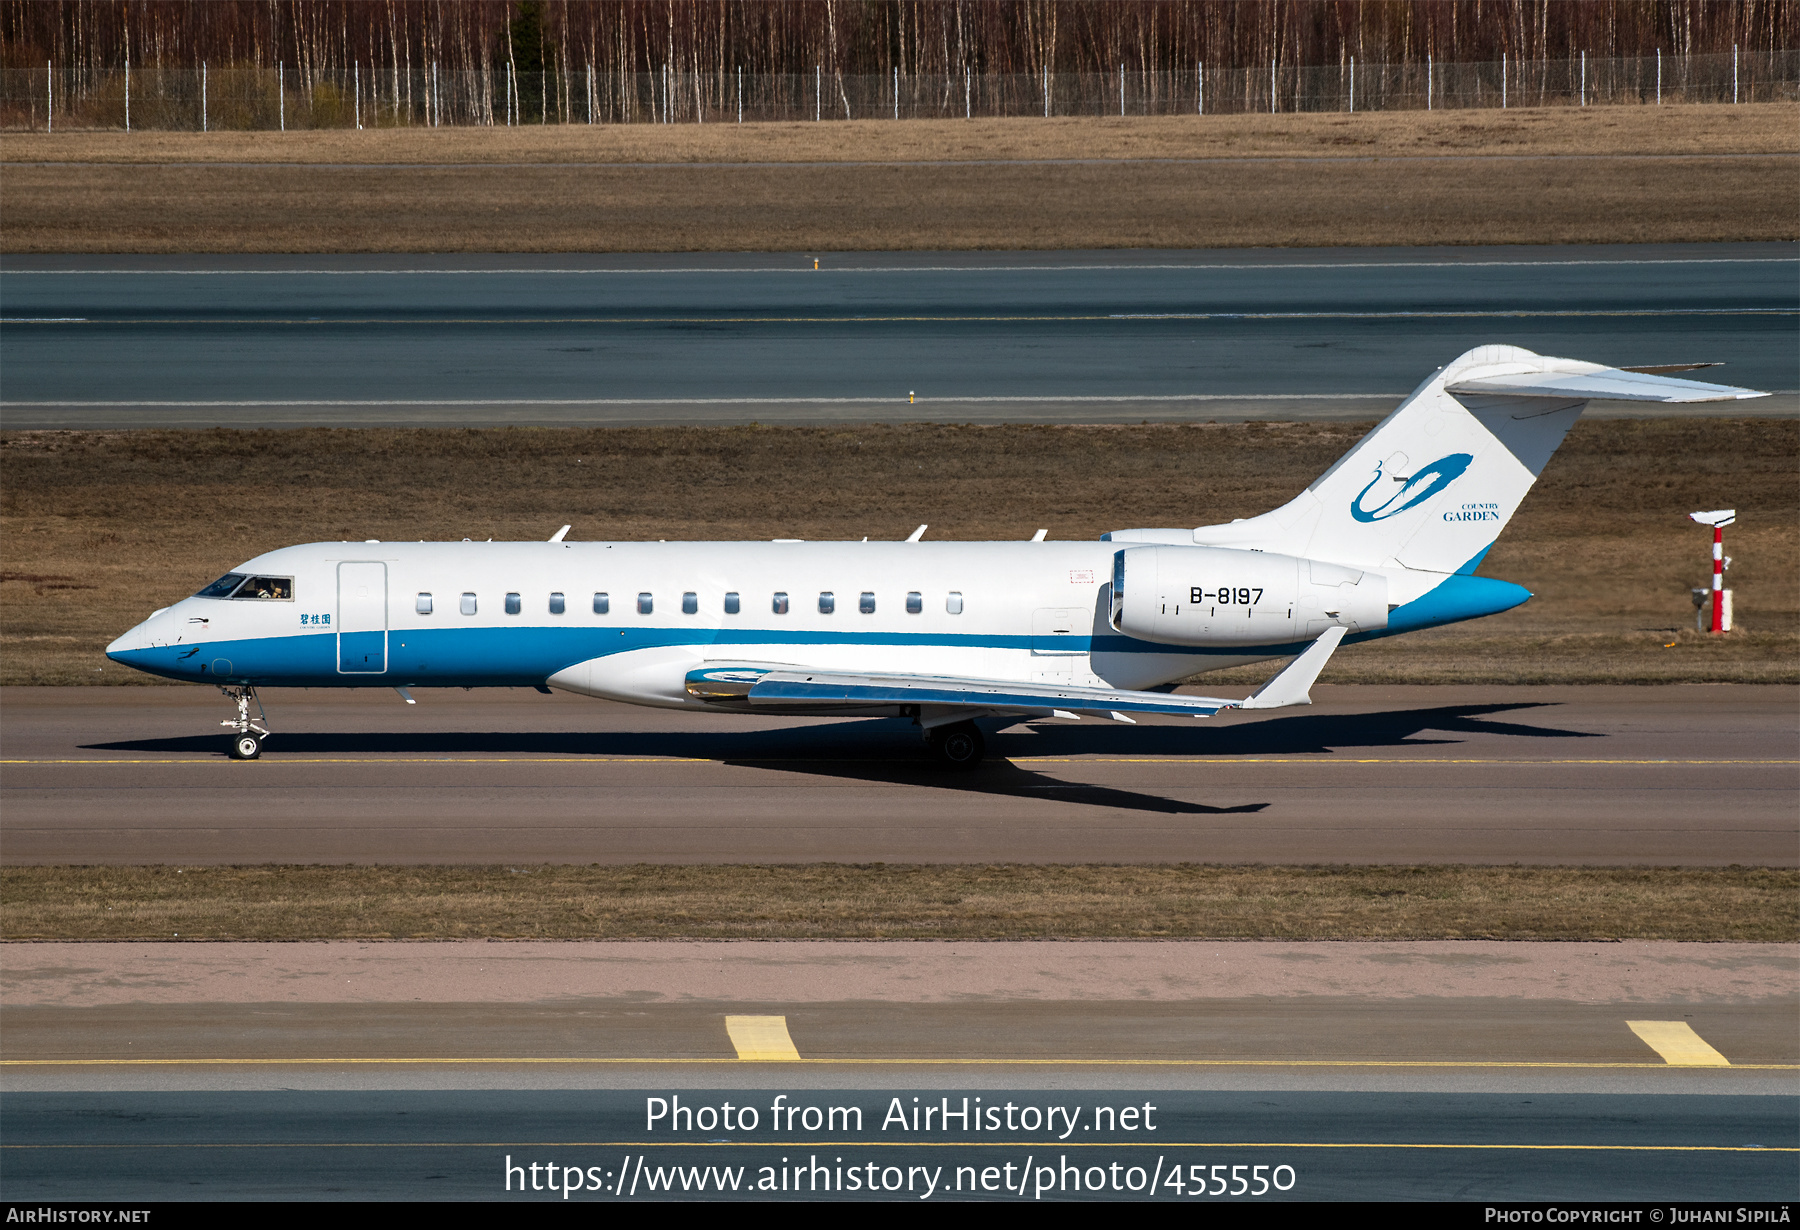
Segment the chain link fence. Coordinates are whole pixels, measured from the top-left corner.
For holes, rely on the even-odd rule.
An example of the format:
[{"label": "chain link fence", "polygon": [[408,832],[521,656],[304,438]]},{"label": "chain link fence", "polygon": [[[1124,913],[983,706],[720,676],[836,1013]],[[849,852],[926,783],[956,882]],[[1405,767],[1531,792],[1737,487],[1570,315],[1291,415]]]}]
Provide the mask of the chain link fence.
[{"label": "chain link fence", "polygon": [[0,70],[0,127],[12,130],[134,129],[168,131],[324,129],[539,124],[696,123],[984,117],[1127,116],[1800,101],[1800,51],[1702,55],[1481,62],[1215,68],[1202,65],[1181,72],[1118,70],[1108,73],[846,75],[824,71],[783,75],[716,72],[606,73],[587,68],[536,73],[446,71],[355,65],[346,72],[304,76],[286,67],[132,68],[78,78],[51,68]]}]

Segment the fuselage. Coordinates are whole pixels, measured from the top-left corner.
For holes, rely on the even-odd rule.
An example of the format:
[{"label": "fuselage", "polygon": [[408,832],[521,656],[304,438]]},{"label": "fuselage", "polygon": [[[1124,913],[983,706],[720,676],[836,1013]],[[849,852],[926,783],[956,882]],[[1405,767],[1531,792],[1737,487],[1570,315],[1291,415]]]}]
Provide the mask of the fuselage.
[{"label": "fuselage", "polygon": [[[174,679],[268,687],[550,686],[640,703],[686,707],[700,704],[680,684],[687,670],[701,662],[741,660],[835,670],[929,674],[1146,690],[1207,670],[1296,654],[1305,641],[1271,608],[1267,643],[1178,646],[1136,640],[1111,627],[1109,583],[1120,544],[1107,542],[779,542],[590,543],[584,542],[320,542],[284,548],[248,560],[229,575],[249,578],[235,597],[198,594],[152,615],[108,648],[110,658]],[[1396,585],[1401,601],[1444,580],[1432,576]]]}]

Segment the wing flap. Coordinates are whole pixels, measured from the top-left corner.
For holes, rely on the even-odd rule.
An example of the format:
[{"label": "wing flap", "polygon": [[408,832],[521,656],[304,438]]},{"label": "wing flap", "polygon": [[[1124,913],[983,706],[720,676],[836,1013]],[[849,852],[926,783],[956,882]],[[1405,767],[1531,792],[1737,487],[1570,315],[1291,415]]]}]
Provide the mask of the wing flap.
[{"label": "wing flap", "polygon": [[747,664],[710,664],[689,674],[689,693],[716,699],[742,699],[753,705],[915,705],[977,709],[995,712],[1046,713],[1060,709],[1094,714],[1145,713],[1208,716],[1237,702],[1215,698],[945,676],[866,674],[804,670]]}]

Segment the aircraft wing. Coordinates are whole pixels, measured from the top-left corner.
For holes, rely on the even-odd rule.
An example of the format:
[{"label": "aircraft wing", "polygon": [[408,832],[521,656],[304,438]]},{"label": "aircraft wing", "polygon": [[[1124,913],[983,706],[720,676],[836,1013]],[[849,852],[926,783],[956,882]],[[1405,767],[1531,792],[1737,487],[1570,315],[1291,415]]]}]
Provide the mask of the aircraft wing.
[{"label": "aircraft wing", "polygon": [[847,706],[914,705],[995,713],[1049,714],[1059,711],[1105,717],[1135,713],[1183,714],[1204,717],[1241,702],[1217,698],[946,676],[815,671],[775,665],[709,663],[687,674],[687,692],[701,699],[746,701],[751,705],[843,705]]}]

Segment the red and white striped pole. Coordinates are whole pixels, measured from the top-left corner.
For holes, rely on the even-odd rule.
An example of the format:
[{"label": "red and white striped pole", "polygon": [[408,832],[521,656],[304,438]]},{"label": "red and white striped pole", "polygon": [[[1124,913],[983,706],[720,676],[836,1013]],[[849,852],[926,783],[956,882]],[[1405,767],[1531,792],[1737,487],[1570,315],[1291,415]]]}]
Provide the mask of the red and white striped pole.
[{"label": "red and white striped pole", "polygon": [[1714,525],[1711,625],[1710,631],[1716,634],[1722,631],[1723,554],[1722,545],[1722,525]]},{"label": "red and white striped pole", "polygon": [[1712,599],[1710,632],[1717,634],[1724,632],[1723,587],[1723,576],[1725,561],[1722,544],[1723,540],[1722,532],[1724,527],[1735,522],[1735,509],[1695,512],[1690,514],[1690,519],[1697,523],[1712,526],[1714,533],[1712,552]]}]

